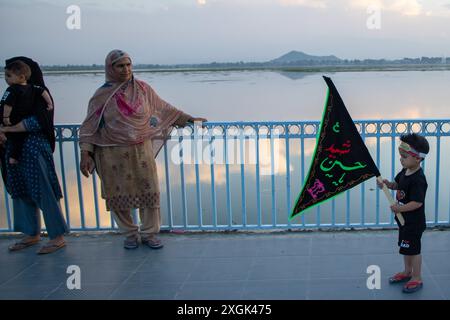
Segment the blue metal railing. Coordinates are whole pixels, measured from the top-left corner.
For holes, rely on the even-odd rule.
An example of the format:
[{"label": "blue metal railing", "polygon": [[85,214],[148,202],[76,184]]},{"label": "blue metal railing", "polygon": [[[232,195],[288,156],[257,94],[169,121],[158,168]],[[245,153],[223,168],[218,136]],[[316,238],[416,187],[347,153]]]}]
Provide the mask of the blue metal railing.
[{"label": "blue metal railing", "polygon": [[[305,179],[314,148],[319,124],[317,120],[296,122],[208,122],[203,129],[190,127],[173,131],[171,139],[165,145],[157,160],[161,194],[162,229],[202,230],[259,229],[378,227],[394,226],[394,221],[387,201],[375,185],[375,181],[369,180],[342,195],[307,212],[289,222],[290,211]],[[383,176],[391,180],[399,170],[398,157],[396,152],[400,135],[409,132],[417,132],[429,138],[431,149],[429,156],[423,163],[429,186],[426,202],[427,225],[449,224],[450,218],[450,170],[440,170],[441,162],[447,167],[450,163],[443,155],[450,154],[450,119],[432,119],[428,120],[364,120],[355,122]],[[117,228],[99,195],[100,182],[95,173],[90,179],[82,178],[79,170],[78,125],[56,125],[57,149],[54,157],[64,196],[62,207],[69,226],[73,231],[88,230],[109,230]],[[13,220],[11,200],[3,188],[4,195],[0,199],[0,232],[9,232],[13,230]]]}]

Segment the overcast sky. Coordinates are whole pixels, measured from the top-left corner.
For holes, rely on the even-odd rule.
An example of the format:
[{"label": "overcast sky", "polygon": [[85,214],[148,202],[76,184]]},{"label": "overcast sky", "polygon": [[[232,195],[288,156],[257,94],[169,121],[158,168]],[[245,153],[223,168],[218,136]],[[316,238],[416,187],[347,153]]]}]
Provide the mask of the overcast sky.
[{"label": "overcast sky", "polygon": [[[62,64],[102,64],[107,53],[112,49],[119,48],[129,52],[135,63],[167,64],[247,61],[268,61],[294,49],[315,55],[335,55],[344,59],[421,57],[426,56],[450,56],[450,0],[212,0],[111,0],[105,1],[83,0],[0,0],[0,32],[2,43],[0,53],[1,65],[4,59],[16,55],[27,55],[45,65]],[[80,7],[80,29],[68,30],[66,23],[71,16],[66,11],[71,4]],[[380,8],[379,21],[373,8]],[[375,20],[380,28],[373,29]],[[368,21],[372,23],[372,29],[367,27]]]}]

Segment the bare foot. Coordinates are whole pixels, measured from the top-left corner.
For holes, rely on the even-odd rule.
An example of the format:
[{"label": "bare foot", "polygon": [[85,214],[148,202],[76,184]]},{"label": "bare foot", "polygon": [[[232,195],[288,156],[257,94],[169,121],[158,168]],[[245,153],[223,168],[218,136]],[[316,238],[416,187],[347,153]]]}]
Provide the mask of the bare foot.
[{"label": "bare foot", "polygon": [[22,239],[22,242],[26,242],[39,241],[40,239],[40,234],[39,234],[35,236],[28,236]]}]

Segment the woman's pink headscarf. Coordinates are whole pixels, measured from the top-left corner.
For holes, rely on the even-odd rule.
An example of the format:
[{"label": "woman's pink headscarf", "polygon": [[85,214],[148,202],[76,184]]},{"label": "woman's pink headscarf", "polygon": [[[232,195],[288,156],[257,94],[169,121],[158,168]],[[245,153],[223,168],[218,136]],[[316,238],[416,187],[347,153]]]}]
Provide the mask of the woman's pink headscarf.
[{"label": "woman's pink headscarf", "polygon": [[88,143],[99,146],[126,146],[141,143],[152,138],[155,157],[169,135],[174,122],[184,113],[160,98],[148,84],[133,77],[128,82],[120,82],[113,68],[114,63],[125,58],[131,59],[128,54],[120,50],[113,50],[107,56],[105,62],[105,71],[106,83],[95,92],[89,103],[87,116],[80,128],[80,143]]}]

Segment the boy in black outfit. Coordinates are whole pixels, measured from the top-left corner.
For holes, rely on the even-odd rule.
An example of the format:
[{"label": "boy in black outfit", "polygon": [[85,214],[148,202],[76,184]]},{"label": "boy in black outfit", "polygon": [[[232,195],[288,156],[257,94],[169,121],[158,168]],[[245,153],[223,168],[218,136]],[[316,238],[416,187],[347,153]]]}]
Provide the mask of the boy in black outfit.
[{"label": "boy in black outfit", "polygon": [[[390,284],[396,283],[407,282],[403,288],[403,292],[410,293],[417,291],[423,287],[423,283],[421,277],[421,266],[422,262],[421,251],[421,240],[422,234],[426,228],[425,205],[425,199],[427,188],[427,183],[426,178],[420,164],[423,160],[429,151],[429,144],[425,137],[415,134],[401,135],[401,143],[399,147],[400,159],[403,168],[397,175],[394,182],[384,181],[388,188],[393,190],[397,190],[396,196],[397,204],[390,207],[394,213],[402,213],[405,220],[405,225],[401,226],[396,217],[399,230],[398,246],[400,247],[399,253],[404,256],[404,271],[396,274],[389,279]],[[382,184],[377,184],[381,188]]]},{"label": "boy in black outfit", "polygon": [[[35,106],[36,99],[41,95],[47,103],[47,110],[53,110],[53,105],[52,100],[47,92],[44,88],[27,84],[27,80],[31,77],[31,71],[28,65],[21,61],[15,61],[5,67],[5,80],[9,86],[5,92],[1,100],[3,119],[3,125],[8,126],[15,125],[24,119],[31,116],[36,115],[38,111]],[[28,133],[11,133],[6,135],[12,144],[11,154],[9,160],[9,164],[17,164],[21,154],[23,144]]]}]

